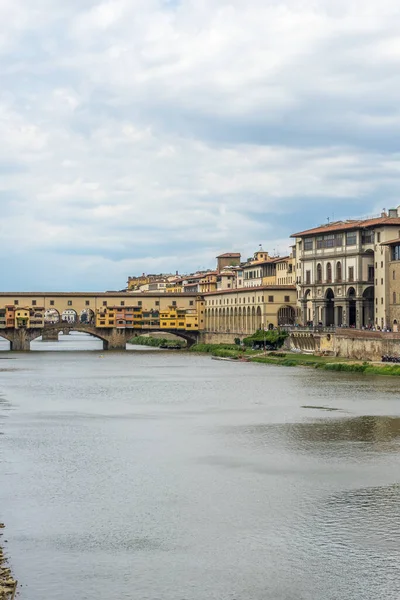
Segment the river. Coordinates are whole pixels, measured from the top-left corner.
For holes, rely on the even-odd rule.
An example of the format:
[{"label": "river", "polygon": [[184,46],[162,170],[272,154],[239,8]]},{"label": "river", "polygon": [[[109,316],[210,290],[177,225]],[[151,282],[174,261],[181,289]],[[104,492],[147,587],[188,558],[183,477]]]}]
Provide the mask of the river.
[{"label": "river", "polygon": [[337,600],[400,600],[400,397],[397,379],[211,360],[209,356],[144,350],[121,353],[102,352],[100,343],[78,333],[53,344],[36,342],[30,354],[0,353],[0,521],[6,522],[6,546],[14,574],[21,584],[20,600]]}]

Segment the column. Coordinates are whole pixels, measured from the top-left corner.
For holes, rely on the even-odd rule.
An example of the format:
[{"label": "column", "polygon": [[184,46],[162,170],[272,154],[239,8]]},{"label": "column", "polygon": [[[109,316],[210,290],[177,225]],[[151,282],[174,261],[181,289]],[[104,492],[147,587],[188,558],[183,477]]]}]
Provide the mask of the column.
[{"label": "column", "polygon": [[346,300],[344,303],[343,307],[342,320],[342,326],[345,327],[349,327],[349,301]]},{"label": "column", "polygon": [[360,330],[363,324],[363,299],[361,298],[356,298],[356,328]]}]

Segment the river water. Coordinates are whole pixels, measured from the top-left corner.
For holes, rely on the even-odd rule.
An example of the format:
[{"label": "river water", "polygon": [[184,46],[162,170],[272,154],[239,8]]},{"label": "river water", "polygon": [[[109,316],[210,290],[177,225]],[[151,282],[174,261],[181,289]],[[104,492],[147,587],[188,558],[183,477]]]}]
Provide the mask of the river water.
[{"label": "river water", "polygon": [[154,351],[103,353],[98,342],[76,334],[54,344],[35,342],[34,350],[71,350],[67,352],[38,351],[25,354],[0,353],[0,520],[6,522],[6,546],[15,575],[22,584],[20,600],[359,600],[400,600],[400,397],[398,380],[299,369],[216,361],[201,355]]}]

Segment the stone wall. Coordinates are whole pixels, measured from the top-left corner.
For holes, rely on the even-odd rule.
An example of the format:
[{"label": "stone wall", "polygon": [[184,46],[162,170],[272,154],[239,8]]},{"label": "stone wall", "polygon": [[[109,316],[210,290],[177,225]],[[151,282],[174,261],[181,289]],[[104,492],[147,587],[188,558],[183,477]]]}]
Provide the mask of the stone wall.
[{"label": "stone wall", "polygon": [[355,331],[341,332],[332,335],[334,352],[338,356],[352,359],[374,361],[381,361],[382,355],[400,356],[400,333],[392,333],[374,332],[354,330]]},{"label": "stone wall", "polygon": [[218,333],[201,331],[199,338],[199,343],[214,344],[234,344],[234,339],[238,338],[242,339],[248,336],[248,334],[226,333]]},{"label": "stone wall", "polygon": [[292,333],[289,339],[290,348],[300,350],[304,352],[312,352],[319,353],[357,360],[376,361],[381,361],[382,355],[400,356],[400,333],[388,333],[348,329],[344,330],[338,329],[336,333],[314,332],[296,332]]}]

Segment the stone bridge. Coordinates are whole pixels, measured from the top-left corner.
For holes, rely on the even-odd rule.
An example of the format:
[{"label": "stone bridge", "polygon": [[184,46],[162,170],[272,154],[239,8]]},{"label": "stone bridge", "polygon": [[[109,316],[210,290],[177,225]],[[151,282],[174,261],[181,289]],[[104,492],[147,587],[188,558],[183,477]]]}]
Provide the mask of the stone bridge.
[{"label": "stone bridge", "polygon": [[15,351],[29,351],[31,342],[39,337],[43,337],[48,340],[57,339],[60,332],[67,333],[74,331],[87,333],[103,341],[103,350],[125,350],[127,342],[135,336],[143,335],[159,331],[165,333],[173,334],[187,341],[188,348],[198,341],[199,335],[199,331],[186,331],[171,329],[142,329],[105,328],[97,327],[93,324],[77,323],[69,323],[63,322],[59,323],[46,325],[42,328],[32,328],[4,329],[0,330],[0,336],[10,342],[10,350]]}]

